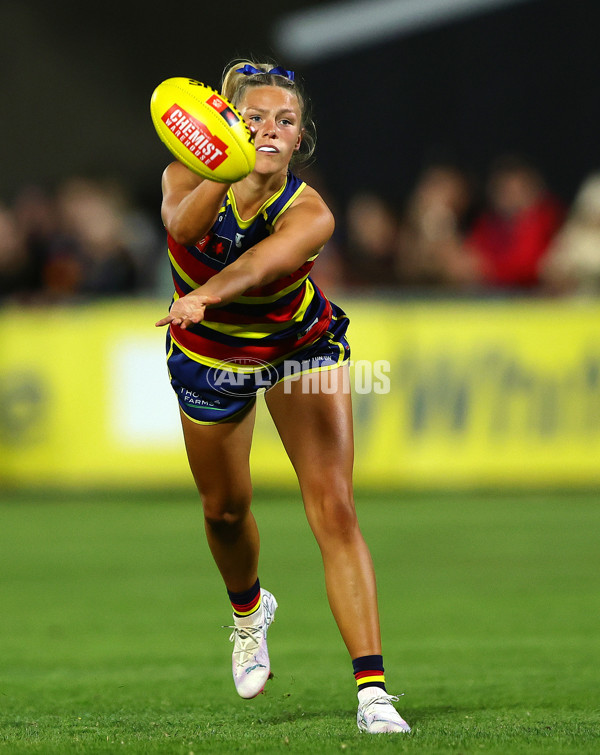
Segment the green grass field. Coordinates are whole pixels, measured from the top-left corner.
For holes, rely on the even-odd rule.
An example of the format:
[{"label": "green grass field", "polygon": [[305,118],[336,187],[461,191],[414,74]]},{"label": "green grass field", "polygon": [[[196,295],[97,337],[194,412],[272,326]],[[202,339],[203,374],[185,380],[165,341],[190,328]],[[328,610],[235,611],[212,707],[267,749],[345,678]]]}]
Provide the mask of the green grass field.
[{"label": "green grass field", "polygon": [[377,568],[388,689],[405,695],[397,706],[414,729],[410,735],[361,736],[355,724],[355,686],[349,659],[327,608],[319,556],[296,495],[256,495],[255,511],[262,534],[261,582],[276,594],[280,607],[269,637],[274,678],[260,697],[247,702],[237,698],[230,675],[229,611],[225,592],[204,542],[200,510],[194,494],[43,496],[3,493],[0,512],[0,750],[18,753],[368,753],[372,752],[465,753],[596,753],[600,751],[600,496],[585,493],[533,494],[358,495],[359,516]]}]

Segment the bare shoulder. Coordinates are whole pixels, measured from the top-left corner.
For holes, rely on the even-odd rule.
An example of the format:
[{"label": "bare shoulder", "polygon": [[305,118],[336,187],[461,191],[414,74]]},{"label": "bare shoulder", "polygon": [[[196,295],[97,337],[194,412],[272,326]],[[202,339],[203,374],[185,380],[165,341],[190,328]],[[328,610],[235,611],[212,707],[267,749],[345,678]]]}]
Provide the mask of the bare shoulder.
[{"label": "bare shoulder", "polygon": [[334,231],[335,225],[333,214],[317,191],[307,185],[302,192],[277,220],[274,229],[277,234],[282,233],[287,235],[291,243],[301,242],[305,254],[310,254],[321,249],[331,237]]},{"label": "bare shoulder", "polygon": [[293,204],[293,206],[307,202],[312,205],[315,209],[319,209],[324,212],[331,214],[329,208],[321,196],[313,187],[306,185],[305,187]]},{"label": "bare shoulder", "polygon": [[281,221],[286,223],[292,220],[304,223],[307,221],[320,224],[325,230],[328,226],[332,234],[335,223],[333,214],[319,193],[307,184],[303,190],[281,217]]}]

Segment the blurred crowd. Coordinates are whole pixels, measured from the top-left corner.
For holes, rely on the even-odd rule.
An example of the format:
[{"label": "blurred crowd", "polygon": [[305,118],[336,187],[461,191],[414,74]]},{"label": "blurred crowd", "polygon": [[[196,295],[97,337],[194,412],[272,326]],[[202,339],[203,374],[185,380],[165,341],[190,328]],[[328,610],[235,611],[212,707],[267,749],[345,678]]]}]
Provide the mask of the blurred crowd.
[{"label": "blurred crowd", "polygon": [[[600,172],[587,176],[569,207],[552,192],[539,168],[516,154],[496,158],[481,184],[459,166],[440,162],[424,169],[402,206],[391,206],[382,195],[374,191],[354,193],[344,208],[336,208],[337,230],[321,254],[314,276],[319,285],[369,294],[378,291],[424,294],[476,294],[521,293],[541,295],[600,294]],[[97,297],[169,295],[171,290],[164,235],[157,208],[150,210],[132,199],[121,184],[73,175],[51,191],[38,186],[23,187],[11,202],[0,203],[0,301],[25,300],[35,303],[62,303]]]},{"label": "blurred crowd", "polygon": [[355,193],[347,204],[336,234],[320,259],[323,283],[363,290],[400,290],[404,293],[454,295],[600,295],[600,172],[585,177],[572,203],[567,204],[552,191],[539,168],[522,156],[511,154],[499,156],[489,168],[488,174],[479,181],[459,166],[442,162],[429,165],[418,177],[410,194],[401,207],[391,206],[382,195],[372,191]]},{"label": "blurred crowd", "polygon": [[22,188],[11,203],[0,203],[0,300],[24,299],[34,304],[63,303],[98,297],[152,294],[161,288],[161,263],[165,247],[162,231],[155,218],[129,195],[121,184],[113,181],[74,176],[68,178],[52,191],[33,184]]}]

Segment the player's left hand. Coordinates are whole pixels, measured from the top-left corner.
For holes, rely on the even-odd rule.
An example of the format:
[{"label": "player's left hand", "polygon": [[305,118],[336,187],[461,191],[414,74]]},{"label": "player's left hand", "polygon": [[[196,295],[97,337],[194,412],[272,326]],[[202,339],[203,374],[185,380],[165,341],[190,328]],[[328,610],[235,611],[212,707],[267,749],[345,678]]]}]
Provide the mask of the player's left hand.
[{"label": "player's left hand", "polygon": [[164,326],[172,323],[184,329],[194,324],[201,322],[204,318],[205,310],[207,306],[217,304],[221,301],[221,297],[200,294],[192,292],[177,300],[172,306],[168,315],[155,323],[156,327]]}]

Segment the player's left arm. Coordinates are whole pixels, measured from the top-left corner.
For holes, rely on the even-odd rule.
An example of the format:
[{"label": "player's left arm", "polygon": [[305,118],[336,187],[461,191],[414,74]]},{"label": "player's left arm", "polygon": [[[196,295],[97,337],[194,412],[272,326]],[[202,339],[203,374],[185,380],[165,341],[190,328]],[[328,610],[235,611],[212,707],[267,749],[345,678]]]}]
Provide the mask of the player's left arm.
[{"label": "player's left arm", "polygon": [[219,306],[230,302],[249,289],[265,285],[293,273],[324,246],[334,232],[334,217],[317,192],[308,188],[278,220],[272,234],[249,249],[234,262],[212,277],[203,285],[175,302],[168,316],[156,324],[163,325],[173,322],[185,329],[189,325],[203,320],[205,307],[210,304],[205,297],[219,297]]},{"label": "player's left arm", "polygon": [[324,246],[331,236],[335,225],[333,215],[315,191],[314,195],[303,198],[287,210],[278,220],[271,235],[257,244],[238,259],[239,269],[235,271],[236,276],[248,268],[250,284],[241,289],[240,293],[247,289],[265,285],[293,273]]}]

